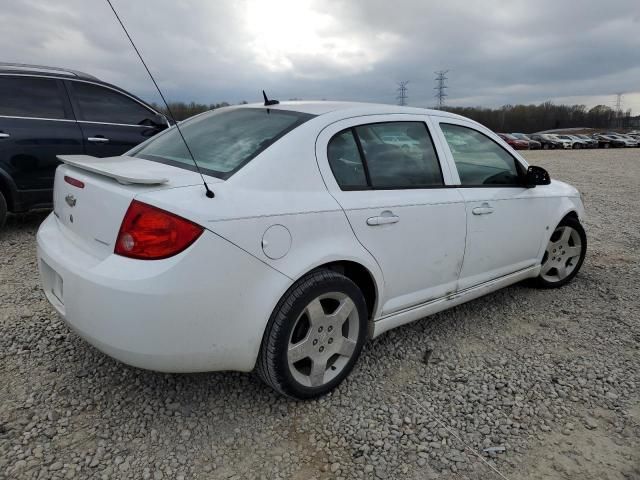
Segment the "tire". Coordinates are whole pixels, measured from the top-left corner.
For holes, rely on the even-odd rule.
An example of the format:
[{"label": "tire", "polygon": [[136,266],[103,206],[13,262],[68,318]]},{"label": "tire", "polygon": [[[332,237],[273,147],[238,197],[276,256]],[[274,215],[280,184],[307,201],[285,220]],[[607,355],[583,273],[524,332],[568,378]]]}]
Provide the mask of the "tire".
[{"label": "tire", "polygon": [[548,150],[549,148],[549,144],[544,143],[542,148],[545,150]]},{"label": "tire", "polygon": [[[565,217],[556,228],[551,236],[541,263],[542,268],[539,276],[534,279],[534,285],[540,288],[558,288],[568,283],[576,276],[582,265],[586,254],[587,246],[587,240],[586,233],[579,220],[573,217]],[[568,235],[565,241],[563,235]]]},{"label": "tire", "polygon": [[2,192],[0,190],[0,228],[1,230],[4,226],[6,221],[8,209],[6,200]]},{"label": "tire", "polygon": [[[357,285],[347,277],[331,270],[321,269],[310,273],[299,280],[285,293],[273,312],[265,330],[256,366],[257,375],[268,385],[281,394],[298,399],[308,399],[324,395],[336,387],[348,376],[360,354],[367,337],[368,317],[365,299]],[[344,315],[332,318],[342,307]]]}]

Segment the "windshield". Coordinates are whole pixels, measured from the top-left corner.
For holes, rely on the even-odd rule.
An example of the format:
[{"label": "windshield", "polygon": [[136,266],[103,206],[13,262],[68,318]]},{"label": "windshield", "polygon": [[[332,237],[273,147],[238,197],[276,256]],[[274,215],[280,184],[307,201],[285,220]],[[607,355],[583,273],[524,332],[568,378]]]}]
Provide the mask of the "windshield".
[{"label": "windshield", "polygon": [[[193,118],[180,123],[180,129],[202,172],[225,180],[256,156],[284,135],[314,116],[310,114],[276,109],[254,108],[237,108],[213,111]],[[172,128],[132,153],[136,157],[168,164],[195,171],[195,165],[176,128]]]}]

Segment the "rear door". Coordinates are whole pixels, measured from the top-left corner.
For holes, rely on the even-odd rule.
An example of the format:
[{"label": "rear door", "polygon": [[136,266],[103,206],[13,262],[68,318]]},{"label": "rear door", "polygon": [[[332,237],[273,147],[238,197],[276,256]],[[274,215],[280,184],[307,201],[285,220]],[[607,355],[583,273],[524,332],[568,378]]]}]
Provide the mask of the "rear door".
[{"label": "rear door", "polygon": [[433,117],[440,127],[439,134],[448,148],[447,154],[466,204],[467,231],[465,256],[459,283],[460,290],[503,276],[534,265],[540,262],[539,254],[546,231],[549,206],[549,199],[545,192],[546,187],[524,188],[522,179],[527,167],[498,142],[495,135],[472,122],[444,117]]},{"label": "rear door", "polygon": [[86,154],[97,157],[118,156],[166,128],[167,126],[156,113],[135,99],[113,89],[93,83],[81,81],[66,81],[66,83],[83,136],[84,147]]},{"label": "rear door", "polygon": [[61,80],[51,78],[20,75],[0,75],[0,168],[13,179],[18,189],[24,191],[39,191],[41,195],[36,195],[32,192],[17,200],[26,208],[34,204],[50,204],[55,171],[59,162],[56,158],[56,154],[82,154],[82,141],[81,132],[73,116],[69,102]]},{"label": "rear door", "polygon": [[[441,166],[429,132],[427,117],[418,115],[376,115],[339,121],[322,130],[316,143],[316,154],[323,177],[330,192],[343,208],[358,240],[375,258],[382,270],[385,284],[381,302],[383,315],[412,307],[455,291],[463,256],[466,224],[464,203],[459,190],[445,187],[451,180],[450,172]],[[396,138],[410,138],[399,146]]]}]

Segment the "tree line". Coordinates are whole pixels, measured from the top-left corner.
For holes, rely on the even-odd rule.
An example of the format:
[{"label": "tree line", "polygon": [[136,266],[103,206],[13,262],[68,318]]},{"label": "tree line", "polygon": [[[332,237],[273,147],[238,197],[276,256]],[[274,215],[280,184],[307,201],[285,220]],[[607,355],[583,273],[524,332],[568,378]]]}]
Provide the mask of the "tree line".
[{"label": "tree line", "polygon": [[[598,105],[589,109],[584,105],[558,105],[551,102],[547,102],[537,105],[507,105],[497,108],[473,107],[444,107],[447,111],[465,116],[482,124],[495,131],[504,132],[522,132],[529,133],[546,130],[579,127],[602,129],[617,128],[629,128],[640,122],[640,117],[631,117],[631,110],[621,113],[605,105]],[[227,102],[204,104],[193,102],[169,102],[169,106],[176,120],[182,120],[202,112],[228,106]],[[153,104],[156,109],[166,114],[167,110],[163,105]],[[243,100],[242,104],[248,103]]]},{"label": "tree line", "polygon": [[[192,101],[188,103],[184,102],[168,102],[171,112],[176,120],[180,121],[202,112],[224,107],[230,106],[229,102],[225,102],[206,104],[197,103]],[[167,109],[165,105],[162,105],[155,103],[150,104],[158,111],[162,112],[163,114],[168,115]],[[248,102],[244,101],[240,104],[245,104]]]},{"label": "tree line", "polygon": [[506,105],[499,108],[467,107],[445,107],[447,111],[468,117],[497,132],[519,132],[530,133],[547,130],[580,127],[600,129],[619,128],[628,128],[632,126],[631,110],[621,113],[605,105],[598,105],[589,109],[584,105],[556,105],[549,101],[538,105]]}]

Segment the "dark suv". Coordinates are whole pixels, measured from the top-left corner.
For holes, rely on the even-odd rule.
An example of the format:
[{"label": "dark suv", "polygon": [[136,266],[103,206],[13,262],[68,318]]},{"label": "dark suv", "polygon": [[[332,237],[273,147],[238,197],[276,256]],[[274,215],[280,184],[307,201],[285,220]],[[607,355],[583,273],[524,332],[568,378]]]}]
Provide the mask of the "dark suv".
[{"label": "dark suv", "polygon": [[51,206],[54,174],[59,162],[55,157],[59,154],[85,154],[98,157],[117,156],[169,126],[166,117],[132,94],[84,73],[56,68],[29,65],[0,63],[0,228],[4,223],[7,211],[22,212],[31,209]]}]

